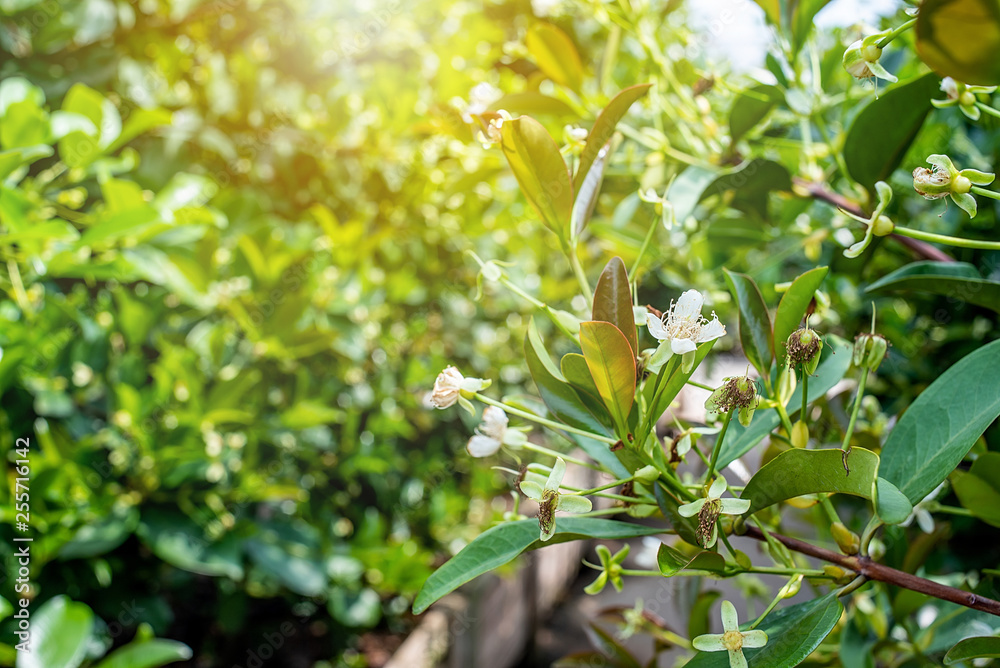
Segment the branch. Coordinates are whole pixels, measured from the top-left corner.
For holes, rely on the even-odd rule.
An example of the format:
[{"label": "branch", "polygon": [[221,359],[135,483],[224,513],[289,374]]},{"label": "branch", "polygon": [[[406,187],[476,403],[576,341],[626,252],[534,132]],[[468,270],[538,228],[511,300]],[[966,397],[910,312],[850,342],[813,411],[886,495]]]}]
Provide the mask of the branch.
[{"label": "branch", "polygon": [[[830,562],[864,576],[868,579],[887,583],[931,596],[977,610],[1000,616],[1000,602],[963,590],[947,586],[874,562],[869,557],[848,556],[813,545],[800,540],[774,533],[770,536],[794,551]],[[746,536],[762,541],[767,539],[757,527],[747,526]]]},{"label": "branch", "polygon": [[[863,217],[868,215],[858,204],[833,191],[828,190],[823,184],[808,181],[796,176],[793,180],[795,188],[818,200],[825,202],[850,213]],[[944,262],[955,262],[954,258],[931,244],[897,234],[890,234],[892,238],[908,248],[917,255],[925,259]]]}]

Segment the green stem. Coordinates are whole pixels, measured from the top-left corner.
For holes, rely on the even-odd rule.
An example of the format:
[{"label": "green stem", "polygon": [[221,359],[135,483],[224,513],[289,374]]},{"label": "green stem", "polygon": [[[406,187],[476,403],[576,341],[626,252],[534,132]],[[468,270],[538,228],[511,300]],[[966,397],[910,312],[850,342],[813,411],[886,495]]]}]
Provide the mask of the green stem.
[{"label": "green stem", "polygon": [[843,441],[841,449],[845,452],[850,451],[850,440],[853,434],[863,397],[869,370],[866,365],[862,370],[857,393],[848,426]]},{"label": "green stem", "polygon": [[808,381],[809,375],[806,370],[804,365],[802,365],[802,400],[801,409],[799,417],[799,421],[807,424],[808,412]]},{"label": "green stem", "polygon": [[867,555],[868,553],[870,543],[873,538],[875,533],[883,524],[881,520],[877,517],[872,517],[864,530],[861,538],[860,553],[862,555]]},{"label": "green stem", "polygon": [[723,442],[735,408],[731,408],[723,417],[723,423],[714,445],[712,454],[706,478],[706,482],[713,478]]},{"label": "green stem", "polygon": [[880,49],[884,48],[898,36],[912,27],[918,19],[914,18],[902,24],[879,41],[876,45]]},{"label": "green stem", "polygon": [[839,523],[841,521],[831,501],[829,496],[824,496],[820,498],[820,505],[822,509],[831,523]]},{"label": "green stem", "polygon": [[687,380],[686,384],[711,392],[715,392],[716,388],[711,387],[691,380]]},{"label": "green stem", "polygon": [[636,442],[640,444],[644,443],[651,430],[655,430],[655,420],[659,417],[656,413],[656,409],[661,395],[666,386],[665,379],[669,378],[676,370],[680,362],[682,356],[675,354],[665,363],[657,377],[654,387],[654,391],[647,414],[641,425]]},{"label": "green stem", "polygon": [[785,406],[777,402],[775,407],[778,413],[782,423],[782,425],[785,429],[789,437],[792,435],[792,425]]},{"label": "green stem", "polygon": [[533,297],[511,281],[505,276],[501,276],[500,282],[513,292],[521,297],[533,305],[537,308],[544,308],[546,304]]},{"label": "green stem", "polygon": [[997,200],[1000,200],[1000,193],[983,188],[979,186],[972,186],[971,191],[976,194]]},{"label": "green stem", "polygon": [[859,575],[849,583],[836,591],[836,596],[839,598],[852,593],[867,582],[867,578],[863,575]]},{"label": "green stem", "polygon": [[767,607],[762,613],[750,626],[750,630],[755,629],[776,606],[782,598],[781,590],[776,596],[775,596]]},{"label": "green stem", "polygon": [[599,471],[604,471],[600,467],[581,459],[565,454],[559,452],[531,442],[526,442],[521,447],[526,450],[549,456],[555,458],[561,458],[565,461]]},{"label": "green stem", "polygon": [[[623,507],[612,507],[610,508],[594,510],[586,513],[582,513],[574,515],[576,517],[595,517],[607,515],[619,514],[626,511],[627,509]],[[670,533],[668,530],[663,533]]]},{"label": "green stem", "polygon": [[585,490],[578,490],[573,493],[580,495],[589,495],[622,485],[633,480],[635,476],[624,479],[619,479],[605,485]]},{"label": "green stem", "polygon": [[567,249],[567,251],[573,271],[579,283],[584,296],[588,303],[592,302],[593,296],[591,288],[585,273],[577,255],[575,249]]},{"label": "green stem", "polygon": [[939,504],[927,505],[928,512],[938,512],[960,516],[972,517],[975,515],[968,509],[959,507],[947,506]]},{"label": "green stem", "polygon": [[[567,425],[555,422],[509,405],[492,399],[479,393],[474,393],[474,397],[484,403],[504,409],[508,413],[512,414],[548,427],[554,430],[569,432],[613,445],[617,443],[617,439],[615,439],[572,427]],[[527,443],[522,447],[527,447]]]},{"label": "green stem", "polygon": [[653,220],[650,225],[640,249],[631,269],[629,272],[628,276],[629,282],[634,281],[641,261],[644,255],[660,220],[659,216],[654,216]]},{"label": "green stem", "polygon": [[1000,250],[1000,242],[995,242],[954,237],[930,233],[899,226],[895,226],[893,232],[896,234],[920,240],[966,248],[993,250]]},{"label": "green stem", "polygon": [[981,102],[976,101],[976,106],[984,112],[995,117],[1000,118],[1000,111],[992,107]]}]

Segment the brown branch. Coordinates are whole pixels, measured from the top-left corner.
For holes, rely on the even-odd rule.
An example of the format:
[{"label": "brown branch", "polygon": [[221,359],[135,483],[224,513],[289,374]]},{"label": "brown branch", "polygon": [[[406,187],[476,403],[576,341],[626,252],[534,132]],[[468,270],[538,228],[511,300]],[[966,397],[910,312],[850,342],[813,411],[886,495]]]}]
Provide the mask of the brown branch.
[{"label": "brown branch", "polygon": [[[869,557],[855,556],[848,556],[819,547],[791,537],[771,533],[771,537],[794,551],[832,563],[862,575],[868,579],[887,583],[931,596],[977,610],[1000,616],[1000,602],[963,590],[943,585],[872,561]],[[766,541],[765,535],[756,527],[748,526],[745,535],[761,541]]]},{"label": "brown branch", "polygon": [[[796,190],[800,190],[806,193],[807,195],[850,213],[863,217],[870,216],[858,204],[833,191],[828,190],[823,184],[808,181],[796,176],[793,181]],[[890,234],[891,237],[914,252],[918,256],[930,260],[945,262],[956,262],[953,257],[927,242],[896,234]]]}]

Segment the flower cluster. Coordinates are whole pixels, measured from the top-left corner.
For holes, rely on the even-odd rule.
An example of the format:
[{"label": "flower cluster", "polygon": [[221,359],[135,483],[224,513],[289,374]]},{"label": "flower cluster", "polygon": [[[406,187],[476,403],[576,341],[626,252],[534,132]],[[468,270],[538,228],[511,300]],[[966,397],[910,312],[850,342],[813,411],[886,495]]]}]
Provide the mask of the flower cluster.
[{"label": "flower cluster", "polygon": [[956,106],[971,120],[976,121],[980,119],[981,113],[977,105],[977,94],[991,94],[997,90],[997,86],[984,86],[968,85],[956,81],[950,77],[946,77],[942,80],[940,88],[947,96],[946,100],[931,99],[931,104],[938,108],[945,108]]}]

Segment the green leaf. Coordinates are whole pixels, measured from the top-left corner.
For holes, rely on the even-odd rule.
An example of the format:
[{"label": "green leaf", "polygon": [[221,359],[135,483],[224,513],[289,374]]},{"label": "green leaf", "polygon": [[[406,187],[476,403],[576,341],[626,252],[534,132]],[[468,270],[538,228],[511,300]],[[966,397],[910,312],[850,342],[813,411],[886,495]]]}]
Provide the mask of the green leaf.
[{"label": "green leaf", "polygon": [[[605,657],[611,657],[613,664],[617,668],[640,668],[640,664],[625,647],[620,644],[611,634],[601,628],[597,624],[590,622],[585,630],[592,644],[600,650]],[[605,661],[595,665],[605,665]]]},{"label": "green leaf", "polygon": [[96,666],[96,668],[155,668],[179,661],[184,661],[192,658],[192,650],[186,645],[177,641],[161,639],[153,639],[142,642],[133,642],[120,648],[109,655]]},{"label": "green leaf", "polygon": [[798,0],[794,5],[793,14],[791,18],[792,46],[793,53],[797,54],[801,49],[813,28],[815,15],[827,5],[832,0]]},{"label": "green leaf", "polygon": [[628,342],[635,358],[638,352],[638,343],[631,291],[626,268],[620,257],[614,257],[608,263],[600,275],[594,292],[592,320],[608,322],[616,326]]},{"label": "green leaf", "polygon": [[79,114],[89,119],[97,131],[96,137],[99,141],[100,148],[107,148],[121,133],[122,128],[120,115],[112,102],[104,97],[101,93],[81,83],[76,83],[69,90],[63,100],[61,111]]},{"label": "green leaf", "polygon": [[570,426],[603,435],[609,434],[608,430],[594,416],[555,366],[544,346],[533,319],[529,325],[524,344],[526,363],[542,400],[555,417]]},{"label": "green leaf", "polygon": [[241,554],[241,540],[229,535],[217,542],[210,542],[205,538],[203,529],[180,511],[158,510],[154,508],[144,511],[136,533],[140,539],[155,555],[167,563],[180,569],[203,575],[216,576],[227,576],[235,580],[243,578],[243,568]]},{"label": "green leaf", "polygon": [[535,91],[518,92],[505,95],[490,106],[490,110],[495,111],[502,109],[507,111],[513,115],[546,116],[558,118],[577,118],[578,114],[567,104],[561,100]]},{"label": "green leaf", "polygon": [[969,354],[953,365],[923,391],[901,417],[890,434],[881,452],[882,462],[880,475],[897,486],[913,504],[919,502],[955,469],[986,429],[1000,414],[1000,394],[995,390],[1000,373],[1000,341],[994,341]]},{"label": "green leaf", "polygon": [[769,113],[784,99],[781,90],[776,86],[759,84],[740,93],[736,98],[732,106],[729,116],[729,125],[731,141],[735,143],[766,118]]},{"label": "green leaf", "polygon": [[80,527],[71,540],[61,546],[57,554],[60,559],[68,559],[94,557],[112,551],[122,544],[131,535],[138,525],[140,513],[136,506],[120,509],[116,509],[106,517],[88,522]]},{"label": "green leaf", "polygon": [[773,327],[774,331],[773,338],[775,356],[780,366],[784,364],[787,338],[800,327],[816,291],[822,283],[828,272],[828,267],[823,266],[815,268],[804,273],[795,279],[792,284],[782,297],[776,312]]},{"label": "green leaf", "polygon": [[413,605],[414,614],[420,614],[437,600],[474,578],[508,563],[525,551],[556,543],[588,538],[603,539],[622,539],[661,533],[663,529],[604,519],[588,517],[558,516],[556,523],[556,532],[552,539],[544,543],[539,538],[539,526],[537,520],[529,519],[503,523],[485,531],[429,577],[418,594]]},{"label": "green leaf", "polygon": [[77,668],[84,661],[92,634],[94,618],[92,610],[85,604],[72,601],[64,595],[58,595],[48,601],[35,611],[31,618],[30,652],[18,652],[15,668]]},{"label": "green leaf", "polygon": [[670,577],[683,570],[704,570],[722,573],[725,569],[725,558],[717,552],[709,551],[702,551],[690,557],[662,542],[658,549],[657,560],[659,571],[666,577]]},{"label": "green leaf", "polygon": [[[722,468],[751,450],[755,446],[780,424],[780,418],[774,409],[757,409],[750,427],[744,427],[735,420],[731,421],[720,454],[718,466]],[[808,399],[810,403],[819,400],[844,377],[851,363],[852,344],[834,335],[826,335],[823,356],[817,371],[808,384]],[[789,401],[789,406],[799,406],[801,402],[801,382]]]},{"label": "green leaf", "polygon": [[[809,656],[831,632],[841,617],[844,608],[833,592],[822,597],[775,611],[768,616],[760,627],[768,636],[768,642],[762,649],[743,649],[749,668],[791,668],[797,666]],[[699,652],[684,668],[729,668],[729,662],[727,652]],[[743,623],[742,627],[745,631],[749,625]]]},{"label": "green leaf", "polygon": [[916,26],[916,46],[919,57],[939,75],[952,77],[958,81],[974,85],[1000,85],[1000,60],[996,57],[1000,49],[1000,4],[995,0],[925,0],[921,4]]},{"label": "green leaf", "polygon": [[694,211],[709,185],[716,181],[720,173],[718,170],[694,166],[690,166],[681,173],[670,185],[667,191],[667,198],[673,207],[675,216],[678,224],[683,224]]},{"label": "green leaf", "polygon": [[889,177],[899,165],[918,132],[931,108],[930,99],[940,95],[939,78],[931,73],[894,86],[864,107],[855,118],[846,136],[843,151],[843,156],[851,176],[871,191],[877,181],[889,181]]},{"label": "green leaf", "polygon": [[950,649],[944,657],[944,665],[952,665],[964,661],[969,661],[976,658],[1000,658],[1000,637],[994,636],[978,636],[964,639]]},{"label": "green leaf", "polygon": [[624,89],[617,94],[599,114],[588,136],[585,147],[581,153],[573,183],[574,191],[580,190],[584,180],[600,151],[612,138],[617,124],[625,115],[633,103],[646,94],[653,84],[639,84]]},{"label": "green leaf", "polygon": [[806,450],[797,448],[783,452],[759,469],[746,486],[740,498],[751,500],[751,505],[745,516],[749,516],[762,509],[784,500],[813,493],[844,493],[872,500],[875,492],[875,481],[879,466],[879,458],[872,451],[854,447],[848,458],[850,474],[845,471],[842,458],[843,452],[839,449]]},{"label": "green leaf", "polygon": [[782,13],[781,8],[781,0],[754,0],[764,11],[767,21],[773,25],[780,27],[781,25],[781,17]]},{"label": "green leaf", "polygon": [[627,419],[633,403],[636,383],[635,356],[627,340],[618,328],[607,322],[592,321],[581,323],[580,337],[582,352],[602,400],[619,430],[621,438],[625,436]]},{"label": "green leaf", "polygon": [[727,284],[739,308],[739,335],[744,354],[761,375],[768,375],[773,357],[772,330],[768,311],[757,285],[749,276],[724,269]]},{"label": "green leaf", "polygon": [[995,527],[1000,527],[1000,453],[986,452],[978,457],[968,472],[957,470],[952,474],[953,487],[963,507],[971,511],[974,516]]},{"label": "green leaf", "polygon": [[889,525],[902,523],[909,517],[913,510],[913,506],[897,487],[883,478],[879,477],[876,482],[877,494],[876,512],[878,516],[884,523]]},{"label": "green leaf", "polygon": [[[607,411],[602,404],[599,392],[594,382],[584,357],[576,353],[567,353],[561,360],[560,369],[564,377],[570,383],[581,401],[587,409],[606,429],[606,433],[612,433],[614,426]],[[602,443],[601,448],[607,450]]]},{"label": "green leaf", "polygon": [[0,119],[4,116],[12,104],[28,100],[36,107],[41,108],[45,103],[45,95],[43,90],[22,77],[9,77],[0,82]]},{"label": "green leaf", "polygon": [[303,400],[298,402],[292,407],[281,414],[281,424],[290,429],[304,429],[341,421],[344,416],[343,411],[312,400]]},{"label": "green leaf", "polygon": [[584,77],[583,64],[574,43],[560,28],[548,23],[537,23],[528,30],[525,41],[528,50],[541,70],[553,81],[578,93]]},{"label": "green leaf", "polygon": [[49,122],[48,115],[29,98],[10,105],[7,109],[0,127],[0,147],[7,150],[34,146],[40,144],[48,144],[50,139]]},{"label": "green leaf", "polygon": [[542,125],[530,117],[523,116],[517,119],[504,122],[501,128],[501,148],[526,197],[549,228],[565,243],[568,238],[573,200],[573,189],[568,169],[559,151],[559,147]]},{"label": "green leaf", "polygon": [[967,263],[922,261],[906,265],[888,274],[869,286],[865,292],[888,291],[914,291],[931,293],[991,309],[1000,313],[1000,282],[983,279],[975,266]]},{"label": "green leaf", "polygon": [[6,151],[0,152],[0,181],[6,179],[9,175],[22,166],[31,164],[39,159],[51,156],[54,152],[50,145],[44,144],[16,148]]}]

